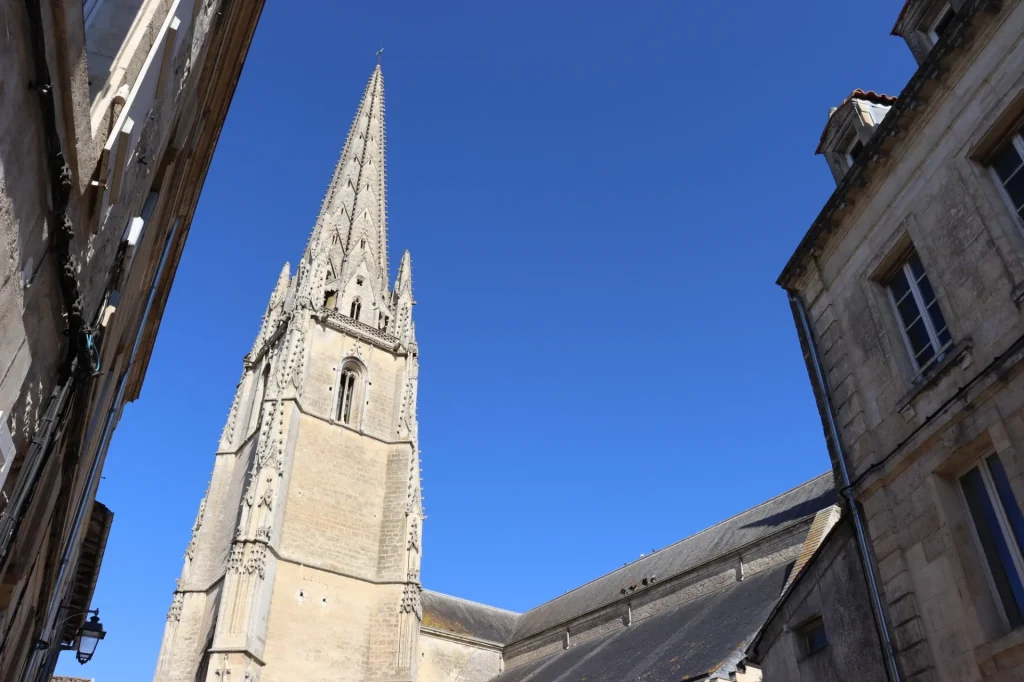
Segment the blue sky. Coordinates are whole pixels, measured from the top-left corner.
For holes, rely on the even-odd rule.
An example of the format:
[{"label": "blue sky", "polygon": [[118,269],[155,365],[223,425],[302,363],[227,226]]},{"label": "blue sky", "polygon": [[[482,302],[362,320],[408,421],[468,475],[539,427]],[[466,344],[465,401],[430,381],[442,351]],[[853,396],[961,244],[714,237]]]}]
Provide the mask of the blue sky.
[{"label": "blue sky", "polygon": [[533,606],[799,484],[828,468],[823,439],[785,295],[773,282],[834,186],[824,161],[813,153],[828,111],[856,87],[898,94],[915,67],[905,44],[889,34],[899,3],[867,0],[856,6],[802,0],[783,3],[607,2],[267,2],[198,207],[140,400],[127,408],[113,440],[98,498],[116,513],[95,600],[109,634],[87,668],[65,655],[57,671],[93,676],[100,682],[136,682],[152,676],[174,584],[242,364],[283,261],[297,262],[379,48],[384,45],[391,268],[404,248],[412,252],[421,361],[419,411],[426,513],[422,578],[426,587],[517,611]]}]

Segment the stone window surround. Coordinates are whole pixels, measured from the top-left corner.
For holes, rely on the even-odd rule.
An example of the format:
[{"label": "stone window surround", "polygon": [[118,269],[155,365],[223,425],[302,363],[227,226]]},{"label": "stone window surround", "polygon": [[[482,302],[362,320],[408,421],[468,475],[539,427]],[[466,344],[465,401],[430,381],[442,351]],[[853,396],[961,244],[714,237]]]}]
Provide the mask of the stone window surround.
[{"label": "stone window surround", "polygon": [[[918,252],[912,246],[903,253],[895,267],[890,270],[884,281],[893,310],[897,317],[908,352],[918,370],[919,375],[924,372],[933,364],[942,360],[953,345],[946,321],[937,295],[931,285],[930,279]],[[909,331],[919,319],[928,337],[927,348],[918,349],[914,347]],[[909,326],[899,309],[899,304],[908,298],[913,302],[918,316]],[[898,275],[902,275],[908,290],[897,300],[893,282]],[[920,275],[914,272],[912,260],[915,255],[922,270]],[[933,354],[922,362],[917,357],[928,348]],[[940,320],[936,320],[929,311],[932,306],[936,306]],[[931,291],[932,301],[927,300],[927,289]],[[943,333],[948,337],[944,342],[942,337]],[[939,328],[939,321],[944,325]]]},{"label": "stone window surround", "polygon": [[[1014,205],[1013,201],[1005,187],[1006,182],[1010,179],[1005,180],[999,175],[994,166],[990,164],[985,165],[999,190],[1004,203],[1014,217],[1020,228],[1024,231],[1024,221],[1018,211],[1018,207]],[[1020,157],[1024,160],[1024,137],[1020,129],[1011,135],[1009,140],[997,148],[1001,150],[1007,145],[1012,145],[1015,149]],[[1024,169],[1019,169],[1013,176],[1024,172]]]},{"label": "stone window surround", "polygon": [[[909,214],[894,231],[872,261],[867,265],[866,274],[869,295],[873,297],[878,310],[883,311],[881,324],[888,339],[901,339],[898,345],[905,348],[907,344],[904,331],[887,286],[889,278],[895,269],[901,265],[910,250],[915,250],[921,260],[935,294],[940,303],[950,300],[943,286],[939,271],[929,265],[931,260],[926,252],[916,246],[914,236],[920,231],[914,214]],[[970,365],[970,350],[972,345],[969,339],[962,339],[946,347],[921,368],[917,366],[909,349],[902,353],[892,352],[890,356],[895,364],[893,374],[905,376],[908,386],[907,393],[897,403],[896,409],[902,412],[918,394],[935,381],[954,363],[960,362],[963,367]],[[956,329],[956,316],[946,306],[942,310],[950,336],[954,339],[961,338]]]},{"label": "stone window surround", "polygon": [[[979,557],[983,557],[984,575],[987,581],[989,591],[997,608],[1004,627],[1007,632],[1020,630],[1022,626],[1012,626],[996,587],[989,560],[980,540],[976,521],[971,517],[967,496],[960,483],[967,474],[974,470],[981,472],[984,487],[997,518],[997,531],[1002,533],[1020,582],[1024,583],[1024,557],[1014,535],[1012,527],[1004,509],[1004,502],[1000,498],[987,461],[989,457],[996,456],[1005,468],[1006,462],[999,456],[994,447],[984,452],[981,456],[974,458],[967,466],[960,469],[954,477],[957,483],[957,488],[963,508],[967,511],[968,523],[975,551]],[[1017,607],[1024,610],[1024,603]],[[1019,507],[1020,503],[1014,499]]]},{"label": "stone window surround", "polygon": [[967,592],[962,601],[975,608],[975,616],[986,641],[974,648],[979,661],[987,650],[991,656],[1004,648],[999,642],[1024,632],[1023,628],[1011,629],[1003,613],[989,576],[985,558],[976,538],[967,506],[959,485],[959,478],[989,455],[998,453],[1011,481],[1019,477],[1021,473],[1002,419],[996,410],[980,417],[986,423],[977,427],[978,432],[972,439],[962,440],[966,428],[960,424],[947,428],[934,451],[940,459],[926,476],[926,487],[930,489],[931,503],[936,507],[943,528],[938,531],[948,533],[952,542],[951,560],[960,564],[960,571],[953,571],[961,576]]},{"label": "stone window surround", "polygon": [[[368,400],[369,390],[372,384],[367,367],[362,360],[354,356],[346,356],[337,364],[332,401],[328,421],[332,424],[345,427],[363,434],[365,416],[366,412],[365,407]],[[355,384],[352,398],[352,409],[349,421],[343,421],[340,413],[342,397],[341,390],[343,377],[346,371],[354,371],[356,376]]]},{"label": "stone window surround", "polygon": [[[792,628],[792,634],[800,639],[797,650],[801,652],[800,662],[824,651],[828,648],[828,640],[823,618],[821,612],[816,612],[815,614],[805,619],[799,624]],[[822,645],[812,649],[811,634],[817,630],[820,630],[825,640]]]}]

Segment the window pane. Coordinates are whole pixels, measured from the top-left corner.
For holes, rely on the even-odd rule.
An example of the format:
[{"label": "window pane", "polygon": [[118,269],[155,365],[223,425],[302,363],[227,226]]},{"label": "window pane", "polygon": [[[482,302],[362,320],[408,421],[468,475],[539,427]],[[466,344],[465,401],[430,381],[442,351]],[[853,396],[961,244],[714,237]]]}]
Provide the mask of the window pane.
[{"label": "window pane", "polygon": [[891,290],[895,300],[898,302],[909,292],[909,285],[901,267],[890,279],[888,285]]},{"label": "window pane", "polygon": [[948,329],[944,328],[937,332],[937,336],[940,344],[940,348],[944,348],[951,344],[951,336]]},{"label": "window pane", "polygon": [[1024,553],[1024,516],[1014,495],[1004,468],[997,454],[993,454],[986,459],[999,497],[1005,513],[1009,521],[1019,549]]},{"label": "window pane", "polygon": [[923,319],[919,319],[905,331],[909,340],[915,356],[919,356],[923,350],[931,348],[931,343]]},{"label": "window pane", "polygon": [[928,308],[929,317],[931,321],[936,334],[939,338],[940,342],[944,345],[946,343],[942,340],[943,334],[948,337],[948,332],[944,318],[939,308],[937,301],[934,301]]},{"label": "window pane", "polygon": [[993,158],[991,164],[995,170],[1001,181],[1005,182],[1010,175],[1021,166],[1022,160],[1011,141],[998,150]]},{"label": "window pane", "polygon": [[1020,208],[1024,202],[1024,172],[1019,171],[1011,178],[1005,182],[1004,187],[1012,202],[1015,208]]},{"label": "window pane", "polygon": [[817,619],[803,627],[803,631],[805,642],[805,647],[808,654],[816,652],[823,649],[827,646],[827,638],[822,619]]},{"label": "window pane", "polygon": [[917,283],[918,288],[925,306],[930,306],[935,301],[936,297],[929,280],[927,276],[921,276]]},{"label": "window pane", "polygon": [[908,295],[897,305],[904,328],[910,328],[920,316],[920,312],[913,296]]},{"label": "window pane", "polygon": [[1021,613],[1021,604],[1024,604],[1024,588],[1012,562],[1008,545],[999,525],[992,502],[987,492],[979,469],[975,468],[962,477],[960,481],[977,534],[988,564],[999,597],[1002,602],[1011,627],[1016,627],[1024,623]]},{"label": "window pane", "polygon": [[915,359],[921,369],[922,368],[929,363],[935,354],[935,350],[932,345],[929,344],[919,352]]}]

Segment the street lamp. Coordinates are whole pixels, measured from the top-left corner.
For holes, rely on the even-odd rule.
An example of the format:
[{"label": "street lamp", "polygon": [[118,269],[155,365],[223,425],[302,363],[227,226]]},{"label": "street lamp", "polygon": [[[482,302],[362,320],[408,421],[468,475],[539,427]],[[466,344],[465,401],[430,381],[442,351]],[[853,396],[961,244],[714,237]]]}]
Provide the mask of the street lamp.
[{"label": "street lamp", "polygon": [[89,620],[83,624],[79,629],[75,640],[76,658],[80,664],[85,664],[90,661],[94,654],[99,641],[105,637],[106,633],[103,628],[98,616],[99,610],[95,609],[87,612],[93,614]]}]

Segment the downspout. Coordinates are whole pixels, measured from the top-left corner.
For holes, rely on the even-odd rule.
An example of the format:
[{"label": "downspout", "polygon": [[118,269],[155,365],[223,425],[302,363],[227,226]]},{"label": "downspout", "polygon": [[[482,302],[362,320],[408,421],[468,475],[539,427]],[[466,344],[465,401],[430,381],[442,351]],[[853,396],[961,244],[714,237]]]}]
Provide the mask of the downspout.
[{"label": "downspout", "polygon": [[851,515],[861,559],[868,585],[872,608],[876,619],[876,625],[882,641],[883,655],[891,682],[900,682],[901,678],[896,660],[891,636],[885,619],[880,591],[873,571],[870,554],[862,517],[850,485],[850,477],[846,462],[846,457],[836,423],[827,383],[822,368],[816,345],[803,301],[795,292],[788,291],[790,304],[798,321],[798,332],[806,345],[813,370],[813,380],[821,397],[830,437],[834,445],[842,482],[842,494],[846,497]]}]

